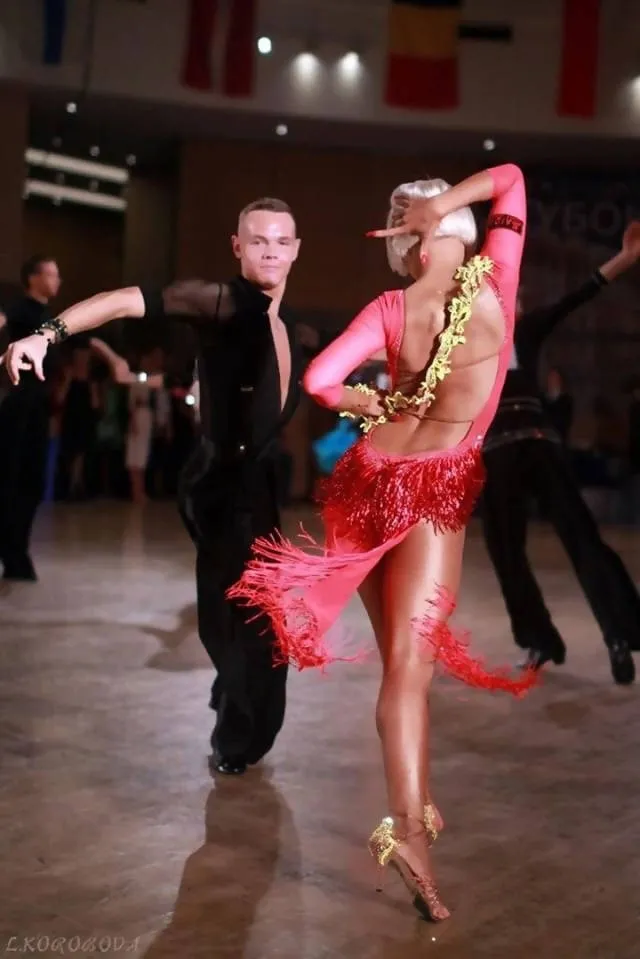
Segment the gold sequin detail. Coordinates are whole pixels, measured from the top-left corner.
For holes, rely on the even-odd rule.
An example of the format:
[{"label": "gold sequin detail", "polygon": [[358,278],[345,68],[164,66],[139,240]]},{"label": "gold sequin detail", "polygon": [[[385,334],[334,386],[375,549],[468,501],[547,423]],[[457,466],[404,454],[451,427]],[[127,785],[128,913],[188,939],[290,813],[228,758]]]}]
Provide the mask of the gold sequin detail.
[{"label": "gold sequin detail", "polygon": [[369,848],[372,854],[376,859],[380,866],[385,866],[397,848],[398,842],[394,836],[393,831],[394,823],[392,817],[385,817],[376,828],[369,838]]},{"label": "gold sequin detail", "polygon": [[424,808],[424,823],[429,845],[433,844],[438,837],[439,833],[436,822],[436,817],[434,808],[431,803],[427,803]]},{"label": "gold sequin detail", "polygon": [[455,279],[460,282],[460,292],[453,297],[448,306],[449,322],[441,334],[435,355],[415,393],[407,397],[400,391],[384,393],[362,383],[348,388],[368,396],[378,395],[385,411],[376,417],[360,415],[345,411],[339,415],[351,419],[361,419],[361,429],[366,433],[390,420],[394,416],[412,408],[429,407],[434,401],[436,387],[451,373],[451,355],[455,347],[465,342],[464,330],[472,312],[474,299],[478,294],[483,277],[493,270],[493,262],[489,257],[475,256],[456,270]]}]

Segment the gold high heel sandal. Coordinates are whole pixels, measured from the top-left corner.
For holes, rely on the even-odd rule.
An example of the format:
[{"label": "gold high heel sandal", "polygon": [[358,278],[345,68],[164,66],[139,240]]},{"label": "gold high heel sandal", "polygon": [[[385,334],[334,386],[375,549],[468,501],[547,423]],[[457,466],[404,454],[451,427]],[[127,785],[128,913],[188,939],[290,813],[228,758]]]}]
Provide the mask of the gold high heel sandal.
[{"label": "gold high heel sandal", "polygon": [[441,832],[443,825],[438,826],[438,818],[442,824],[442,820],[433,803],[430,801],[424,805],[424,824],[427,836],[428,846],[433,845]]},{"label": "gold high heel sandal", "polygon": [[[407,844],[409,838],[423,833],[429,845],[426,824],[416,819],[417,827],[413,832],[407,831],[405,835],[398,836],[395,830],[395,823],[393,817],[385,817],[374,831],[369,839],[368,848],[382,870],[386,866],[392,867],[397,871],[413,898],[414,906],[424,920],[439,922],[448,919],[451,915],[440,899],[438,891],[433,879],[417,872],[409,862],[402,850],[402,846]],[[380,882],[378,889],[383,888]],[[401,817],[408,819],[412,817]]]}]

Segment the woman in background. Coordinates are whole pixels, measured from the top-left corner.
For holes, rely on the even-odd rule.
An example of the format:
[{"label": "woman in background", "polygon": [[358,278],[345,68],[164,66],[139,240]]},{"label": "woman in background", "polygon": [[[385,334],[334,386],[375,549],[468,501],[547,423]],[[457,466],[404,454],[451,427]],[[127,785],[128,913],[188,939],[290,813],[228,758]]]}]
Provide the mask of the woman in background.
[{"label": "woman in background", "polygon": [[91,365],[91,346],[88,339],[80,339],[72,344],[70,362],[63,372],[59,391],[55,398],[56,404],[61,411],[59,447],[59,463],[64,475],[65,498],[75,500],[84,498],[86,494],[86,457],[95,441],[100,405],[99,386],[92,376]]}]

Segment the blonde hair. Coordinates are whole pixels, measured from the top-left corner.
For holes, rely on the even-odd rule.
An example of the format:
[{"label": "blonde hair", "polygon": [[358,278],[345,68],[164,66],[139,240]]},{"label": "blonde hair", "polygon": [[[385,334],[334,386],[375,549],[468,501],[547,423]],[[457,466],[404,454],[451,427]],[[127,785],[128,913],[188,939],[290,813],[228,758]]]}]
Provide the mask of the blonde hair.
[{"label": "blonde hair", "polygon": [[[404,210],[397,202],[399,198],[412,198],[426,199],[436,196],[450,189],[451,185],[443,179],[418,180],[396,186],[390,197],[390,206],[387,222],[387,227],[397,226],[401,221]],[[475,219],[470,207],[463,207],[444,217],[440,223],[435,237],[454,237],[462,241],[465,247],[473,247],[477,239],[477,229]],[[401,235],[386,238],[388,262],[391,270],[402,276],[406,276],[408,272],[404,261],[410,249],[419,241],[418,237],[411,235]]]}]

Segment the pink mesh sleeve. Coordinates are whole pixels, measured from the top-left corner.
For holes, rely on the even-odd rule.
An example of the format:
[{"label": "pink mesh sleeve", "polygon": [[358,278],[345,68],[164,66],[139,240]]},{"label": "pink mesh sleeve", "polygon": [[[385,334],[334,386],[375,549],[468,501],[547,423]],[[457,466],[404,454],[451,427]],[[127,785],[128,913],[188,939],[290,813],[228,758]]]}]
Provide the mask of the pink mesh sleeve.
[{"label": "pink mesh sleeve", "polygon": [[515,301],[519,280],[520,268],[526,232],[526,196],[524,180],[521,170],[515,164],[505,164],[487,170],[493,181],[494,187],[492,208],[487,223],[487,229],[482,254],[491,258],[495,262],[494,280],[505,306],[512,316],[515,306]]},{"label": "pink mesh sleeve", "polygon": [[306,391],[319,403],[330,408],[336,408],[342,396],[344,382],[351,373],[376,353],[385,348],[386,339],[383,304],[383,297],[379,297],[364,308],[341,335],[334,340],[309,366],[304,377],[303,384]]}]

